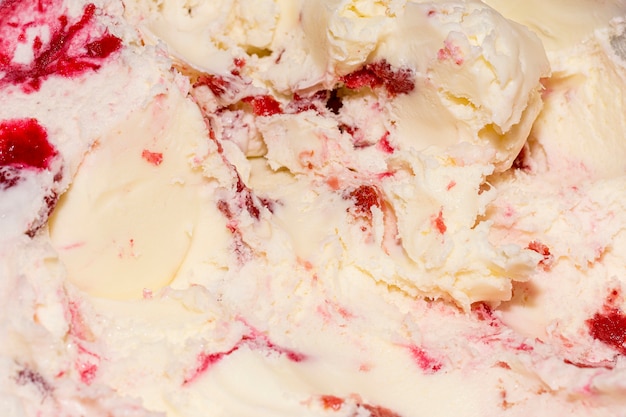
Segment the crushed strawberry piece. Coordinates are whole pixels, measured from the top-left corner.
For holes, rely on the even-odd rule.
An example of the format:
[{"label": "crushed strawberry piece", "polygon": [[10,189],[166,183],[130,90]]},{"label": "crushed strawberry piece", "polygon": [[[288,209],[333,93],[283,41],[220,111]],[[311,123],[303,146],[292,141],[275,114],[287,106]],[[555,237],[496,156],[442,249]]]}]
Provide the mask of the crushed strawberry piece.
[{"label": "crushed strawberry piece", "polygon": [[282,113],[282,109],[279,102],[271,96],[267,95],[262,95],[258,96],[249,96],[242,99],[243,102],[251,104],[253,109],[254,114],[258,116],[269,116]]},{"label": "crushed strawberry piece", "polygon": [[586,321],[589,333],[593,338],[602,342],[613,348],[623,355],[626,355],[626,314],[621,310],[622,298],[620,289],[611,289],[608,294],[601,310],[596,312],[591,318]]},{"label": "crushed strawberry piece", "polygon": [[331,395],[323,395],[320,399],[325,409],[329,409],[335,411],[339,411],[343,405],[345,401],[342,398]]},{"label": "crushed strawberry piece", "polygon": [[549,247],[542,243],[538,241],[531,241],[527,248],[534,251],[543,256],[543,258],[539,261],[539,265],[543,270],[548,271],[550,270],[554,262],[554,257],[551,253]]},{"label": "crushed strawberry piece", "polygon": [[447,227],[444,220],[443,215],[443,209],[440,209],[440,210],[437,216],[434,216],[431,220],[433,226],[439,233],[443,235],[447,230]]},{"label": "crushed strawberry piece", "polygon": [[444,42],[444,47],[439,50],[437,56],[438,60],[442,61],[446,60],[450,60],[459,66],[463,64],[464,60],[464,56],[463,52],[459,46],[454,44],[449,39]]},{"label": "crushed strawberry piece", "polygon": [[378,143],[378,146],[381,151],[388,154],[392,154],[395,150],[393,146],[391,144],[389,140],[390,133],[387,131],[380,139]]},{"label": "crushed strawberry piece", "polygon": [[220,97],[226,93],[232,85],[230,81],[223,77],[214,75],[204,75],[200,76],[193,86],[195,88],[202,86],[208,87],[215,96]]},{"label": "crushed strawberry piece", "polygon": [[[47,132],[36,119],[28,118],[26,119],[13,119],[0,122],[0,190],[4,190],[15,186],[23,180],[23,176],[26,170],[38,172],[50,169],[51,163],[58,156],[58,151],[48,140]],[[50,188],[42,197],[42,205],[37,217],[29,225],[25,234],[33,238],[37,232],[46,222],[55,207],[58,200],[58,192]],[[53,182],[58,183],[64,177],[60,168],[53,176]]]},{"label": "crushed strawberry piece", "polygon": [[[13,119],[0,122],[0,190],[7,189],[15,186],[23,180],[23,175],[25,170],[37,172],[50,169],[51,162],[57,157],[58,153],[55,147],[49,142],[46,130],[40,125],[36,119]],[[58,193],[53,189],[49,189],[42,198],[42,206],[37,218],[33,220],[25,232],[28,236],[33,237],[36,233],[45,223],[55,207],[58,200]],[[53,175],[53,182],[58,183],[63,177],[61,170]]]},{"label": "crushed strawberry piece", "polygon": [[369,185],[361,185],[348,194],[349,198],[353,200],[355,209],[358,215],[362,215],[368,218],[372,216],[372,207],[376,206],[380,208],[382,204],[378,191],[375,186]]},{"label": "crushed strawberry piece", "polygon": [[109,34],[105,34],[100,40],[94,41],[86,45],[87,55],[92,58],[96,58],[103,59],[108,57],[122,47],[122,43],[121,39],[115,36]]},{"label": "crushed strawberry piece", "polygon": [[233,61],[234,69],[231,70],[231,74],[237,76],[241,75],[240,74],[240,70],[246,65],[246,63],[245,59],[241,58],[235,58]]},{"label": "crushed strawberry piece", "polygon": [[372,88],[383,86],[384,80],[377,76],[369,66],[366,66],[361,69],[351,73],[343,77],[343,81],[346,86],[351,89],[358,89],[366,86]]},{"label": "crushed strawberry piece", "polygon": [[330,92],[326,90],[320,90],[311,95],[307,96],[302,96],[296,93],[294,94],[293,101],[289,103],[289,112],[299,113],[311,110],[320,113],[327,103]]},{"label": "crushed strawberry piece", "polygon": [[431,356],[423,349],[417,346],[411,346],[410,349],[411,355],[419,367],[426,373],[430,374],[435,373],[442,369],[443,365],[437,360]]},{"label": "crushed strawberry piece", "polygon": [[487,304],[483,302],[479,302],[472,305],[472,311],[476,316],[478,320],[489,322],[490,327],[494,327],[498,326],[499,322],[497,318],[494,314],[493,309]]},{"label": "crushed strawberry piece", "polygon": [[362,404],[363,408],[369,411],[370,415],[370,417],[399,417],[401,416],[397,413],[393,411],[388,408],[380,406],[374,406],[367,404]]},{"label": "crushed strawberry piece", "polygon": [[80,379],[84,384],[89,385],[92,383],[96,376],[98,370],[98,366],[96,364],[88,362],[78,363],[76,367],[80,375]]},{"label": "crushed strawberry piece", "polygon": [[159,166],[163,161],[163,154],[159,152],[152,152],[146,149],[145,148],[142,152],[142,158],[149,163],[155,166]]},{"label": "crushed strawberry piece", "polygon": [[586,321],[590,335],[595,339],[600,341],[610,346],[616,350],[622,355],[626,355],[626,315],[619,309],[615,308],[607,312],[598,312],[591,318]]},{"label": "crushed strawberry piece", "polygon": [[79,355],[75,364],[75,370],[79,373],[81,381],[86,385],[91,385],[96,377],[99,369],[100,360],[100,356],[84,347],[80,342],[77,346]]},{"label": "crushed strawberry piece", "polygon": [[355,135],[359,130],[359,128],[355,126],[351,126],[344,123],[342,123],[338,125],[338,127],[341,133],[347,133],[352,136],[356,136]]},{"label": "crushed strawberry piece", "polygon": [[30,119],[13,119],[0,122],[0,167],[4,167],[9,166],[18,169],[30,168],[39,170],[48,169],[51,161],[57,154],[56,148],[50,144],[46,130],[39,123],[36,119],[28,118]]},{"label": "crushed strawberry piece", "polygon": [[622,302],[622,298],[621,291],[618,289],[612,289],[609,293],[606,298],[605,304],[607,308],[611,308],[613,306],[617,306],[619,302],[620,303]]},{"label": "crushed strawberry piece", "polygon": [[378,87],[384,87],[388,94],[393,97],[397,95],[410,93],[415,87],[413,70],[404,67],[396,69],[391,66],[385,59],[374,63],[367,64],[360,69],[344,76],[341,80],[348,89],[358,89],[366,86],[374,89]]}]

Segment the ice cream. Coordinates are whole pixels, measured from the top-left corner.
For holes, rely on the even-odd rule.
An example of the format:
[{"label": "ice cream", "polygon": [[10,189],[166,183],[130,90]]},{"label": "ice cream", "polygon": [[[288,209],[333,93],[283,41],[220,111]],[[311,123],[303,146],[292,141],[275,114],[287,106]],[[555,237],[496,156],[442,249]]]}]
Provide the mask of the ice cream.
[{"label": "ice cream", "polygon": [[[622,282],[626,256],[624,100],[618,90],[625,80],[624,4],[614,1],[594,10],[594,19],[579,33],[551,23],[550,13],[529,21],[529,13],[504,2],[454,1],[236,1],[58,0],[17,2],[5,0],[0,6],[0,93],[5,104],[0,110],[0,293],[5,307],[0,315],[0,411],[9,416],[422,416],[623,415],[626,331]],[[593,2],[577,2],[570,16],[584,15]]]}]

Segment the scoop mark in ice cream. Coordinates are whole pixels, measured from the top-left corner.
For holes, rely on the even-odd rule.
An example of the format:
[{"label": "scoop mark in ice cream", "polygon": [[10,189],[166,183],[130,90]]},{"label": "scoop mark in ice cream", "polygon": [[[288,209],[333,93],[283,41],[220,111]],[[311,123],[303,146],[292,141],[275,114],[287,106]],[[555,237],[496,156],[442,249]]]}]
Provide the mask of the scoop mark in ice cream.
[{"label": "scoop mark in ice cream", "polygon": [[[41,6],[37,9],[35,17],[28,9],[30,2],[10,2],[13,6],[5,4],[0,10],[0,36],[5,41],[0,43],[0,72],[5,74],[0,80],[0,87],[10,84],[22,86],[25,92],[37,91],[45,79],[53,75],[59,75],[65,77],[73,77],[89,71],[99,70],[103,61],[122,47],[122,40],[106,31],[102,32],[90,24],[93,20],[97,10],[95,5],[91,3],[86,5],[80,18],[74,23],[70,23],[70,19],[67,15],[55,16],[51,15],[54,8]],[[31,44],[33,59],[28,63],[14,60],[18,42],[24,43],[27,39],[27,28],[38,27],[48,27],[51,33],[48,43],[40,36],[35,36]]]},{"label": "scoop mark in ice cream", "polygon": [[48,140],[48,134],[42,125],[35,119],[28,118],[26,119],[13,119],[0,122],[0,188],[6,189],[16,185],[21,180],[20,171],[26,169],[39,171],[49,169],[51,162],[58,152]]},{"label": "scoop mark in ice cream", "polygon": [[384,87],[391,97],[402,94],[407,94],[414,90],[415,86],[414,79],[414,72],[409,68],[404,67],[396,69],[391,66],[385,59],[377,62],[367,64],[359,69],[342,77],[341,80],[348,89],[358,89],[366,86],[371,88]]}]

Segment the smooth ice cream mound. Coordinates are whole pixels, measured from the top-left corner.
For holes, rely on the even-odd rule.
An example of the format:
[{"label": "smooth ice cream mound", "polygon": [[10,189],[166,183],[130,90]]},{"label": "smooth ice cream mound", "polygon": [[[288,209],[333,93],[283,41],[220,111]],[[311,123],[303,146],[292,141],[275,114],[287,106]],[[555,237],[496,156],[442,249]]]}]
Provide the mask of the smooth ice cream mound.
[{"label": "smooth ice cream mound", "polygon": [[[511,42],[519,53],[530,60],[529,74],[518,73],[521,94],[498,94],[521,109],[530,106],[528,119],[531,123],[539,108],[540,76],[547,74],[547,62],[537,39],[523,29],[506,23],[499,15],[482,6],[467,10],[456,4],[439,12],[433,7],[409,4],[397,10],[384,37],[382,31],[372,42],[377,54],[365,56],[359,65],[342,72],[328,63],[320,64],[325,81],[308,85],[308,91],[291,91],[290,96],[271,96],[278,89],[272,80],[263,79],[264,74],[281,71],[283,59],[256,56],[236,57],[226,74],[198,76],[192,94],[200,103],[218,141],[233,141],[247,156],[264,156],[272,171],[288,170],[297,178],[288,197],[281,190],[264,189],[270,198],[281,202],[271,214],[283,224],[306,215],[310,224],[318,224],[312,236],[291,238],[308,244],[297,249],[296,255],[318,267],[334,262],[317,254],[326,252],[328,257],[338,257],[340,247],[355,248],[344,262],[387,284],[398,287],[412,295],[454,298],[466,308],[474,301],[496,301],[510,298],[510,280],[524,280],[534,265],[533,253],[512,247],[492,248],[489,243],[469,249],[478,261],[459,274],[458,264],[468,258],[465,241],[486,239],[476,221],[490,197],[490,193],[477,193],[486,175],[510,165],[530,127],[527,121],[512,128],[510,121],[497,121],[503,131],[518,130],[522,134],[504,154],[509,139],[481,140],[477,131],[464,138],[459,132],[460,124],[449,137],[460,143],[446,143],[446,118],[429,112],[427,124],[437,120],[439,145],[415,142],[429,136],[424,125],[412,126],[410,135],[404,128],[399,112],[417,108],[415,103],[429,96],[430,87],[420,84],[421,77],[432,78],[441,71],[428,67],[442,60],[446,43],[444,34],[415,31],[428,37],[414,42],[432,45],[432,62],[398,44],[393,48],[387,44],[393,35],[403,39],[408,23],[417,17],[435,28],[438,21],[434,15],[441,14],[458,30],[474,35],[458,23],[477,13],[494,24],[492,30],[499,25],[509,31],[501,43]],[[345,198],[364,186],[369,187],[381,198],[366,215],[350,216],[353,198]],[[240,156],[242,162],[237,168],[245,181],[255,182],[255,173]],[[470,76],[480,73],[473,66],[457,66],[454,71]],[[304,184],[306,193],[315,193],[321,201],[312,201],[296,195]],[[427,105],[447,112],[447,107],[438,99]],[[459,201],[464,196],[466,208],[449,207],[448,202]],[[506,66],[513,62],[504,60],[507,50],[493,54]],[[486,44],[474,46],[476,54],[494,45]],[[514,45],[520,35],[525,35],[527,42]],[[459,164],[468,175],[457,177]],[[455,123],[463,123],[460,117],[448,114]],[[319,249],[328,246],[336,241],[336,250]],[[442,161],[441,154],[445,148],[450,156]],[[360,14],[347,13],[359,23]],[[382,253],[372,266],[373,253]],[[304,21],[304,32],[314,30]],[[511,81],[506,88],[511,89],[519,81]],[[392,30],[392,24],[401,23],[399,30]],[[520,123],[521,114],[510,116]],[[333,213],[325,213],[325,207],[332,207]],[[288,230],[301,230],[288,224]],[[324,201],[329,192],[332,201]],[[497,104],[499,110],[509,105]],[[320,10],[336,10],[320,6]],[[488,119],[500,118],[491,114]]]},{"label": "smooth ice cream mound", "polygon": [[[187,8],[183,2],[168,2],[165,7],[156,7],[153,3],[140,1],[129,7],[129,14],[152,36],[167,42],[173,54],[195,70],[229,78],[234,73],[250,78],[248,83],[285,97],[325,89],[330,90],[344,84],[349,88],[357,73],[363,75],[363,69],[384,65],[391,67],[380,81],[392,94],[403,92],[394,100],[378,99],[383,112],[380,122],[394,125],[399,143],[422,150],[433,146],[438,153],[445,152],[459,142],[473,143],[480,148],[480,162],[493,163],[498,171],[508,168],[524,143],[532,123],[541,107],[539,78],[549,75],[549,65],[539,39],[527,29],[507,20],[481,2],[452,2],[430,3],[394,1],[387,4],[349,0],[317,1],[263,1],[256,5],[270,15],[261,24],[250,21],[248,14],[239,12],[246,6],[237,2],[222,1],[219,5]],[[229,35],[234,27],[249,27],[273,35],[266,37],[249,35],[248,39]],[[214,21],[216,12],[230,17]],[[399,89],[398,74],[405,79]],[[232,16],[246,21],[237,23]]]},{"label": "smooth ice cream mound", "polygon": [[620,415],[626,410],[623,261],[626,257],[625,187],[621,139],[624,129],[623,98],[610,92],[624,80],[622,19],[592,24],[583,44],[573,40],[544,52],[545,33],[537,35],[480,2],[223,0],[214,2],[81,0],[3,1],[0,10],[0,142],[0,329],[0,413],[10,416],[304,416],[389,417],[470,415],[521,416],[532,414],[595,416]]},{"label": "smooth ice cream mound", "polygon": [[[549,74],[548,62],[540,42],[533,33],[505,19],[492,9],[479,2],[460,3],[456,2],[392,2],[388,5],[368,8],[373,2],[337,1],[335,7],[306,1],[303,22],[308,42],[314,42],[316,47],[311,47],[321,67],[326,69],[326,78],[333,82],[336,76],[357,71],[366,63],[383,59],[398,68],[410,68],[414,73],[415,91],[388,103],[391,114],[385,119],[397,125],[399,141],[407,147],[426,148],[435,146],[437,153],[462,141],[476,144],[488,159],[499,171],[508,168],[524,142],[532,123],[541,107],[537,79]],[[320,20],[328,24],[319,25]]]}]

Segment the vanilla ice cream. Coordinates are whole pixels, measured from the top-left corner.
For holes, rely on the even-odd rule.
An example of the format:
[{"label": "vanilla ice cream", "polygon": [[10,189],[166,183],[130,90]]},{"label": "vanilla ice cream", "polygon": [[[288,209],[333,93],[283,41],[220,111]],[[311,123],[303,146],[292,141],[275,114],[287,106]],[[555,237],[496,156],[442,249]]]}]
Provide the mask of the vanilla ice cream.
[{"label": "vanilla ice cream", "polygon": [[[9,416],[385,416],[522,416],[531,415],[620,416],[626,412],[626,323],[622,284],[626,251],[625,103],[620,91],[626,78],[626,4],[577,1],[562,22],[532,6],[503,1],[245,0],[196,1],[182,0],[60,0],[5,2],[0,6],[0,145],[0,297],[5,306],[0,316],[0,411]],[[577,32],[572,29],[588,13],[592,16]]]}]

